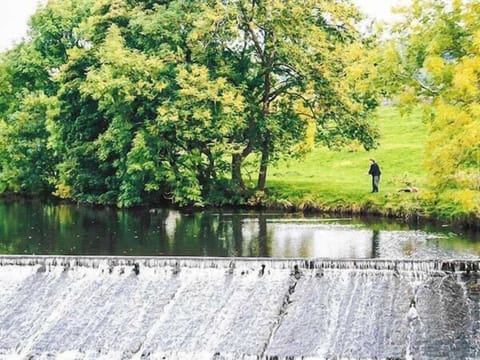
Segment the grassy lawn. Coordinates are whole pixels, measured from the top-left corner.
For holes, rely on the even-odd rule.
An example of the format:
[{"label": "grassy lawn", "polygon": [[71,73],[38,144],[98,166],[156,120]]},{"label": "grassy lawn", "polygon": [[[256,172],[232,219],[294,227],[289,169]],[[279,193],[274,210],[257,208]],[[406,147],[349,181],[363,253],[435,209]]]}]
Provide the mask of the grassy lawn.
[{"label": "grassy lawn", "polygon": [[[405,181],[410,181],[421,189],[425,184],[424,155],[424,143],[426,139],[427,131],[418,111],[402,116],[395,107],[383,107],[378,110],[375,120],[381,132],[380,145],[377,149],[368,152],[360,148],[336,151],[323,148],[317,148],[307,155],[304,159],[286,162],[281,162],[269,169],[268,188],[277,197],[296,202],[308,200],[320,204],[334,204],[339,202],[354,203],[367,203],[372,201],[378,204],[383,203],[382,197],[399,198],[397,190],[405,186]],[[370,157],[375,159],[379,163],[382,173],[379,194],[371,194],[371,177],[367,175]]]}]

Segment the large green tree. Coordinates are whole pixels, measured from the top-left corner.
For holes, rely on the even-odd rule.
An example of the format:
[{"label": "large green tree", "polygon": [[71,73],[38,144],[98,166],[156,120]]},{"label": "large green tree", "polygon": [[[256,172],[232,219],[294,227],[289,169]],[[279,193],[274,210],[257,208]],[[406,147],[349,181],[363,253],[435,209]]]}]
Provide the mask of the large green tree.
[{"label": "large green tree", "polygon": [[363,66],[360,80],[354,63],[368,54],[366,45],[357,29],[360,13],[347,1],[249,1],[239,0],[226,3],[218,3],[205,9],[205,17],[199,21],[190,38],[191,46],[195,59],[208,65],[211,71],[225,77],[241,92],[245,102],[244,126],[238,129],[231,141],[235,148],[231,166],[233,182],[243,189],[244,183],[241,172],[243,160],[252,153],[258,154],[259,162],[257,189],[265,190],[268,164],[285,155],[298,155],[301,148],[297,145],[305,139],[308,128],[314,125],[317,129],[317,139],[327,144],[332,144],[338,141],[359,140],[367,149],[375,145],[375,132],[367,121],[369,113],[376,105],[376,91],[371,82],[374,72],[374,66]]},{"label": "large green tree", "polygon": [[[375,145],[377,133],[370,125],[369,116],[377,104],[376,69],[369,44],[357,30],[360,15],[350,1],[291,0],[251,1],[172,0],[168,1],[90,0],[51,0],[31,20],[31,42],[25,44],[33,53],[31,64],[26,62],[27,71],[39,70],[16,86],[14,76],[7,80],[17,89],[27,88],[28,102],[23,107],[15,98],[16,90],[0,95],[0,109],[11,127],[1,135],[19,143],[27,136],[40,140],[50,165],[38,167],[59,196],[76,200],[129,206],[167,197],[180,204],[229,201],[249,188],[265,191],[268,165],[282,157],[302,155],[313,139],[334,147],[356,139],[368,149]],[[21,129],[21,114],[13,115],[16,110],[27,113],[34,102],[31,97],[36,95],[44,115],[37,115],[36,135]],[[245,182],[243,174],[246,158],[257,165],[258,178],[255,185]],[[12,109],[11,102],[18,104],[18,109]]]}]

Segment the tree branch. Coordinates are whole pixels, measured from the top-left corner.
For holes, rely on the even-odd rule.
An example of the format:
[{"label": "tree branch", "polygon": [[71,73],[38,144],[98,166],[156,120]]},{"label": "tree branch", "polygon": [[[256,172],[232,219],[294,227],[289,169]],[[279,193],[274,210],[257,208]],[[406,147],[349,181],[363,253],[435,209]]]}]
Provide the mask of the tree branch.
[{"label": "tree branch", "polygon": [[284,84],[282,85],[272,91],[268,96],[269,103],[270,102],[272,102],[274,100],[286,90],[294,85],[295,85],[296,82],[294,81],[287,81],[290,79],[288,79],[280,84]]},{"label": "tree branch", "polygon": [[407,80],[413,79],[422,89],[428,92],[433,95],[438,95],[439,93],[439,91],[431,88],[426,85],[423,83],[422,83],[420,79],[416,78],[413,76],[409,76],[407,75],[394,72],[393,74],[398,77],[402,79]]},{"label": "tree branch", "polygon": [[271,66],[274,68],[278,68],[286,72],[290,75],[292,76],[303,77],[303,75],[295,68],[289,64],[281,63],[275,63]]},{"label": "tree branch", "polygon": [[242,13],[244,26],[245,26],[252,39],[252,40],[257,51],[259,56],[263,63],[265,63],[265,56],[264,51],[255,31],[252,26],[252,24],[249,20],[246,13],[244,8],[240,6],[240,12]]},{"label": "tree branch", "polygon": [[292,96],[297,97],[301,99],[305,102],[311,113],[310,117],[314,118],[314,120],[317,116],[316,117],[316,112],[313,106],[308,99],[306,99],[303,95],[298,93],[294,93],[286,92],[288,94]]}]

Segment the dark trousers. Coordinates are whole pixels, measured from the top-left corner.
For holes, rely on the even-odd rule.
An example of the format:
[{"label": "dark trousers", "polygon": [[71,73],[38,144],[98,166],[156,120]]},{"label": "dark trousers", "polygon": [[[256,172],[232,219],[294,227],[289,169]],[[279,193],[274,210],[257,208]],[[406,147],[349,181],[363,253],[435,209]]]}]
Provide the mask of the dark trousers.
[{"label": "dark trousers", "polygon": [[379,191],[379,187],[380,177],[379,175],[377,176],[372,176],[372,192],[377,192]]}]

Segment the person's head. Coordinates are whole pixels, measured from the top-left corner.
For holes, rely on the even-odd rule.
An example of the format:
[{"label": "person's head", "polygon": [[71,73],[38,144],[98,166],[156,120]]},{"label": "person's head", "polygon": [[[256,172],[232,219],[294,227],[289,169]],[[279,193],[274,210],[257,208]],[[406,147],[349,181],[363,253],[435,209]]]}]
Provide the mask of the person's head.
[{"label": "person's head", "polygon": [[370,164],[373,164],[375,163],[375,160],[371,158],[371,159],[368,160],[372,163]]}]

